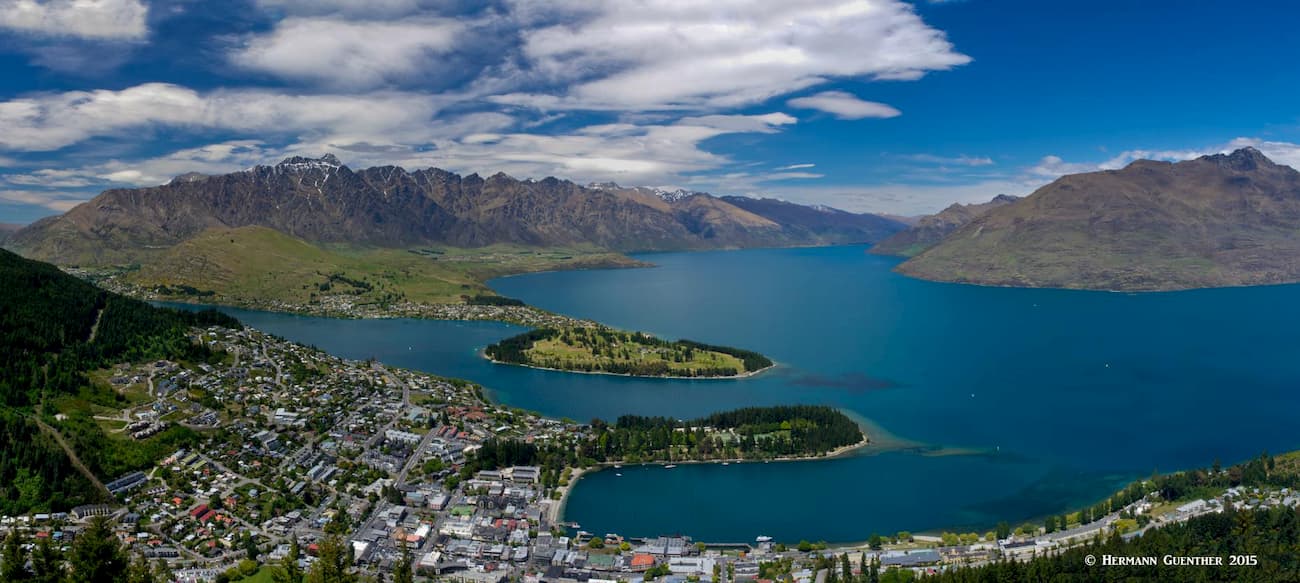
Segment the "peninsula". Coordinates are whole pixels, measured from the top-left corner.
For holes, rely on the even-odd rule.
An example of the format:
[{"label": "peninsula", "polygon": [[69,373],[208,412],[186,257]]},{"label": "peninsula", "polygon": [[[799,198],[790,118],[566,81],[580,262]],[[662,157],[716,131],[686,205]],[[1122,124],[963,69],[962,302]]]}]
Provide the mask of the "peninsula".
[{"label": "peninsula", "polygon": [[768,358],[756,352],[729,347],[709,345],[689,340],[668,341],[640,332],[622,331],[599,325],[544,328],[537,329],[501,341],[486,348],[483,354],[493,362],[564,371],[652,377],[704,378],[734,378],[752,375],[772,367],[774,363]]}]

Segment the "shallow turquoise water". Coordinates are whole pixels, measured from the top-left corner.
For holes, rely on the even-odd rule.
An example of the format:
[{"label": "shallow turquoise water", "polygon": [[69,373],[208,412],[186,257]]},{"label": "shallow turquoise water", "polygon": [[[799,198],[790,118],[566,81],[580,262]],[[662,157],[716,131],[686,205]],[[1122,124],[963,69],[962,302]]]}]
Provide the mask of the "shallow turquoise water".
[{"label": "shallow turquoise water", "polygon": [[494,280],[494,289],[545,308],[622,327],[760,350],[780,363],[780,368],[752,379],[687,381],[565,374],[489,364],[476,355],[483,346],[521,329],[501,324],[398,320],[348,321],[230,310],[250,325],[348,357],[377,357],[385,362],[479,381],[504,403],[580,420],[632,412],[686,417],[745,405],[795,402],[832,404],[861,415],[901,438],[978,454],[935,456],[899,451],[817,462],[629,468],[592,474],[577,485],[565,514],[591,532],[649,535],[679,532],[707,540],[746,541],[764,533],[780,540],[860,541],[874,532],[988,527],[1000,520],[1016,522],[1094,501],[1135,476],[1300,447],[1300,389],[1300,285],[1144,294],[986,288],[917,281],[891,272],[895,260],[867,255],[862,247],[644,254],[658,268],[544,273]]}]

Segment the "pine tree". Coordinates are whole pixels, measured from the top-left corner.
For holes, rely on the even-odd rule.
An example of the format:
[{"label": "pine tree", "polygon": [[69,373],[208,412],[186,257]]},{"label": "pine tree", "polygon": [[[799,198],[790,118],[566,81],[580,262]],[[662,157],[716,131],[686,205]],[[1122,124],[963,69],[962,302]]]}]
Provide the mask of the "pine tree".
[{"label": "pine tree", "polygon": [[289,552],[283,559],[280,567],[272,571],[272,577],[275,583],[303,583],[304,576],[298,564],[300,556],[300,549],[296,537],[291,540]]},{"label": "pine tree", "polygon": [[138,555],[135,561],[131,563],[128,571],[127,578],[127,583],[155,583],[154,573],[146,558],[142,555]]},{"label": "pine tree", "polygon": [[36,583],[62,583],[66,574],[66,569],[62,554],[50,544],[49,540],[43,538],[38,543],[32,557],[33,575],[32,581]]},{"label": "pine tree", "polygon": [[154,565],[153,575],[155,580],[160,583],[169,583],[174,579],[174,575],[168,565],[166,561],[162,559],[158,559]]},{"label": "pine tree", "polygon": [[72,571],[70,579],[71,583],[118,583],[124,579],[130,564],[110,526],[107,518],[101,516],[94,519],[89,527],[77,537],[71,551],[70,563]]},{"label": "pine tree", "polygon": [[26,570],[27,557],[22,547],[23,541],[18,530],[14,527],[4,542],[3,553],[0,557],[0,581],[9,582],[29,581],[32,575]]},{"label": "pine tree", "polygon": [[353,560],[351,548],[346,548],[342,540],[336,536],[329,536],[319,543],[318,557],[306,577],[307,583],[357,583],[357,576],[349,570]]},{"label": "pine tree", "polygon": [[393,583],[413,583],[412,556],[409,548],[404,540],[401,544],[401,556],[394,569]]}]

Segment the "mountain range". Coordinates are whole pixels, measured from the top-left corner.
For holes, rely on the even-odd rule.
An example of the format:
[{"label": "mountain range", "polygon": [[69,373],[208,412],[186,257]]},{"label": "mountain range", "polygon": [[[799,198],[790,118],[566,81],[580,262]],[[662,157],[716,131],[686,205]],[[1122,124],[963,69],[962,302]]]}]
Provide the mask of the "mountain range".
[{"label": "mountain range", "polygon": [[59,216],[43,219],[13,234],[5,245],[33,258],[64,264],[107,264],[139,262],[208,230],[260,225],[315,244],[344,244],[392,248],[438,245],[468,248],[505,244],[539,247],[590,245],[615,251],[676,250],[735,247],[873,243],[905,228],[903,224],[880,216],[800,206],[779,201],[726,197],[683,191],[673,193],[607,184],[585,186],[555,178],[521,180],[499,173],[485,178],[475,174],[463,176],[435,168],[412,171],[391,165],[353,171],[329,153],[321,158],[291,157],[279,163],[222,175],[186,174],[157,187],[109,190]]},{"label": "mountain range", "polygon": [[1253,147],[1180,162],[1138,160],[1121,169],[1064,176],[1017,201],[990,209],[948,234],[943,240],[898,266],[900,273],[931,280],[1009,286],[1128,290],[1161,290],[1300,282],[1300,171],[1274,163]]}]

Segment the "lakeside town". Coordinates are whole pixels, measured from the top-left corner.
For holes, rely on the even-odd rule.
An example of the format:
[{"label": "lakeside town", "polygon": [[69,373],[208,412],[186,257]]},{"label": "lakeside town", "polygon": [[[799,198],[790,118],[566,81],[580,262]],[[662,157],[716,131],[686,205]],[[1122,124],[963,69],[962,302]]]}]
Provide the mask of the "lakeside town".
[{"label": "lakeside town", "polygon": [[68,267],[64,271],[109,291],[144,301],[190,303],[202,305],[219,304],[244,309],[326,317],[358,319],[387,318],[411,318],[445,320],[496,321],[534,328],[594,327],[599,325],[592,321],[549,312],[535,307],[509,301],[486,303],[434,303],[403,300],[379,303],[355,294],[340,292],[320,293],[308,302],[294,302],[272,299],[160,293],[158,289],[141,286],[125,281],[119,269],[95,269]]},{"label": "lakeside town", "polygon": [[756,581],[823,583],[839,568],[873,581],[893,573],[922,574],[998,560],[1050,555],[1116,533],[1128,537],[1227,508],[1300,507],[1300,495],[1286,489],[1232,488],[1212,497],[1174,504],[1149,493],[1104,515],[1087,515],[983,533],[872,536],[860,544],[830,548],[823,543],[776,541],[764,536],[750,543],[712,544],[682,536],[634,538],[612,533],[588,533],[562,519],[563,504],[570,487],[585,468],[512,465],[464,471],[486,445],[505,440],[572,451],[588,437],[592,428],[490,403],[478,385],[364,361],[342,359],[250,329],[193,329],[191,339],[227,356],[217,364],[164,361],[118,365],[96,376],[122,394],[129,406],[115,413],[99,412],[94,419],[116,440],[148,440],[170,427],[184,426],[200,436],[191,447],[178,449],[147,470],[112,477],[103,484],[114,502],[81,506],[66,512],[0,517],[2,529],[67,548],[95,517],[110,516],[120,542],[132,552],[166,565],[176,582],[256,580],[295,556],[308,569],[326,538],[342,537],[357,572],[373,578],[389,572],[407,556],[418,576],[483,583],[510,581],[606,582],[658,579],[666,583]]}]

